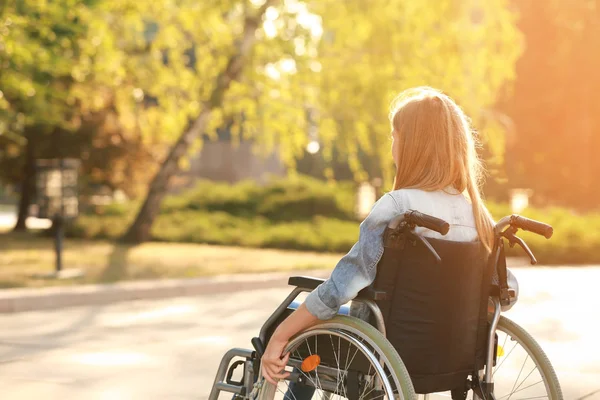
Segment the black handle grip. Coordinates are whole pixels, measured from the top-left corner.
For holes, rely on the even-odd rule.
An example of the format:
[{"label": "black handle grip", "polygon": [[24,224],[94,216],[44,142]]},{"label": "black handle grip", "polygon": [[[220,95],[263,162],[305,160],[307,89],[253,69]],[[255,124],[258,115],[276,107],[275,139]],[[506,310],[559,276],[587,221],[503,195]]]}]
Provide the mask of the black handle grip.
[{"label": "black handle grip", "polygon": [[523,230],[532,232],[543,236],[550,240],[553,234],[553,229],[550,225],[537,221],[524,217],[517,215],[513,215],[512,220],[512,225]]},{"label": "black handle grip", "polygon": [[261,339],[257,337],[255,337],[251,339],[251,343],[253,346],[259,359],[264,355],[265,348],[263,343]]},{"label": "black handle grip", "polygon": [[409,222],[414,224],[437,232],[442,235],[446,235],[450,228],[450,224],[444,220],[416,211],[410,211],[408,216]]}]

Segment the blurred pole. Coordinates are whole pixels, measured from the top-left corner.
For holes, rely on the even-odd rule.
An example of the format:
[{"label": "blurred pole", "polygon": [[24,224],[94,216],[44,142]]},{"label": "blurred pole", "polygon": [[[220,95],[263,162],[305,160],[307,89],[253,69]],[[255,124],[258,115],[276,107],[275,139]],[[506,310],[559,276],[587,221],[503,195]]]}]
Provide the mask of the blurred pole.
[{"label": "blurred pole", "polygon": [[53,224],[55,229],[55,243],[56,265],[55,267],[58,274],[62,269],[62,248],[64,236],[64,225],[62,217],[58,216],[54,220]]},{"label": "blurred pole", "polygon": [[17,221],[13,229],[15,231],[26,231],[26,221],[29,214],[29,208],[33,198],[35,189],[35,154],[33,141],[26,138],[31,134],[26,132],[24,137],[25,155],[23,174],[21,184],[21,189],[19,195],[19,202],[17,214]]}]

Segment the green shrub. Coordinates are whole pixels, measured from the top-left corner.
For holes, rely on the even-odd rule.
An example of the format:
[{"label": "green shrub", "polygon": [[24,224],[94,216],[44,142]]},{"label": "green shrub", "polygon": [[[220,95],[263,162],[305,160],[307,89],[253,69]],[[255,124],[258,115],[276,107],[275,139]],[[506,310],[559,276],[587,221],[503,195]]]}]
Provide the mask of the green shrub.
[{"label": "green shrub", "polygon": [[[295,179],[276,180],[265,186],[260,186],[252,182],[243,182],[235,185],[202,181],[191,190],[167,197],[153,226],[152,240],[171,242],[186,242],[331,252],[347,252],[358,238],[358,222],[354,216],[355,188],[353,183],[345,182],[332,184],[304,177]],[[585,263],[600,263],[600,213],[579,215],[560,208],[538,209],[530,208],[523,211],[522,215],[551,224],[554,228],[555,233],[551,240],[526,232],[519,233],[543,264]],[[106,239],[119,239],[134,217],[139,203],[127,203],[103,207],[102,215],[83,215],[67,228],[68,235],[74,237]],[[507,204],[488,202],[488,208],[496,220],[511,213],[510,208]],[[509,255],[526,256],[519,248],[509,249]]]},{"label": "green shrub", "polygon": [[177,212],[185,209],[194,210],[221,211],[233,215],[245,217],[251,217],[259,215],[276,220],[301,220],[310,219],[316,215],[325,215],[348,220],[354,219],[354,187],[352,183],[336,184],[331,184],[308,177],[299,177],[295,179],[275,180],[267,185],[262,187],[251,181],[242,182],[235,185],[206,181],[199,182],[193,189],[177,195],[167,196],[161,208],[162,213],[167,213]]},{"label": "green shrub", "polygon": [[180,194],[167,196],[160,210],[164,213],[176,212],[184,209],[195,210],[222,211],[234,215],[251,215],[255,214],[257,205],[260,200],[260,194],[265,191],[253,182],[243,182],[235,185],[206,181],[200,181],[194,188]]},{"label": "green shrub", "polygon": [[75,237],[87,239],[108,239],[112,240],[117,239],[124,234],[126,229],[133,219],[129,217],[109,215],[82,215],[73,223],[66,224],[65,232],[68,237]]},{"label": "green shrub", "polygon": [[[600,217],[600,213],[578,214],[562,208],[548,208],[544,209],[528,208],[519,214],[548,224],[554,227],[554,234],[550,240],[538,235],[520,230],[518,236],[525,240],[541,264],[567,264],[600,263]],[[508,215],[512,214],[509,205],[491,203],[487,205],[496,220]],[[518,245],[512,249],[508,249],[508,255],[526,257],[525,253]]]}]

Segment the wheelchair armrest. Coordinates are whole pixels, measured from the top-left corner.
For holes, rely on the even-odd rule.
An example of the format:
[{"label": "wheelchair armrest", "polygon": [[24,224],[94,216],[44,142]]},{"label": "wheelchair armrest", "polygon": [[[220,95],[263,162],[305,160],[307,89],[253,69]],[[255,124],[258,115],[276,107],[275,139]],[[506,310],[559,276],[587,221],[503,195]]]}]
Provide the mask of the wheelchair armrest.
[{"label": "wheelchair armrest", "polygon": [[[288,280],[288,285],[302,288],[306,289],[315,290],[321,283],[325,282],[325,279],[318,278],[314,278],[309,276],[291,276]],[[378,301],[387,299],[387,293],[380,290],[376,290],[369,286],[358,292],[357,299],[370,300]]]},{"label": "wheelchair armrest", "polygon": [[[293,276],[288,279],[288,285],[294,286],[306,289],[315,290],[319,285],[325,281],[324,279],[304,276]],[[361,290],[358,294],[356,298],[359,299],[379,301],[387,299],[387,293],[385,292],[376,290],[369,286]]]},{"label": "wheelchair armrest", "polygon": [[358,294],[356,298],[356,299],[360,299],[378,301],[382,301],[387,299],[387,293],[383,291],[376,290],[370,286],[361,290]]},{"label": "wheelchair armrest", "polygon": [[294,286],[302,288],[314,290],[319,285],[325,281],[324,279],[304,276],[293,276],[288,279],[288,285]]}]

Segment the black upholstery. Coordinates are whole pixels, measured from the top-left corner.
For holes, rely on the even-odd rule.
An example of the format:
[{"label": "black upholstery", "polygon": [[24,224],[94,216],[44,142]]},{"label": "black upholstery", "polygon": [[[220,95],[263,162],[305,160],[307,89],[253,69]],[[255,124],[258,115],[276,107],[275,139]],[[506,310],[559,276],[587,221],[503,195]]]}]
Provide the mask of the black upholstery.
[{"label": "black upholstery", "polygon": [[377,302],[384,316],[388,340],[394,345],[408,370],[417,393],[429,393],[464,388],[469,375],[483,366],[485,358],[487,326],[487,300],[490,288],[491,274],[485,250],[479,243],[466,243],[427,239],[442,259],[441,263],[437,262],[423,244],[409,239],[401,247],[386,247],[378,266],[377,276],[373,286],[375,290],[387,292],[389,296],[387,300]]},{"label": "black upholstery", "polygon": [[[377,275],[374,283],[360,292],[357,297],[376,301],[384,317],[388,339],[397,350],[408,370],[416,392],[422,394],[452,390],[461,392],[465,388],[468,377],[484,366],[488,333],[487,310],[488,296],[498,291],[498,287],[491,285],[492,268],[485,250],[479,242],[453,242],[435,239],[427,239],[443,261],[438,262],[425,246],[410,233],[393,234],[389,232],[384,238],[385,250],[377,268]],[[299,276],[289,278],[288,284],[310,290],[316,289],[323,279]]]}]

